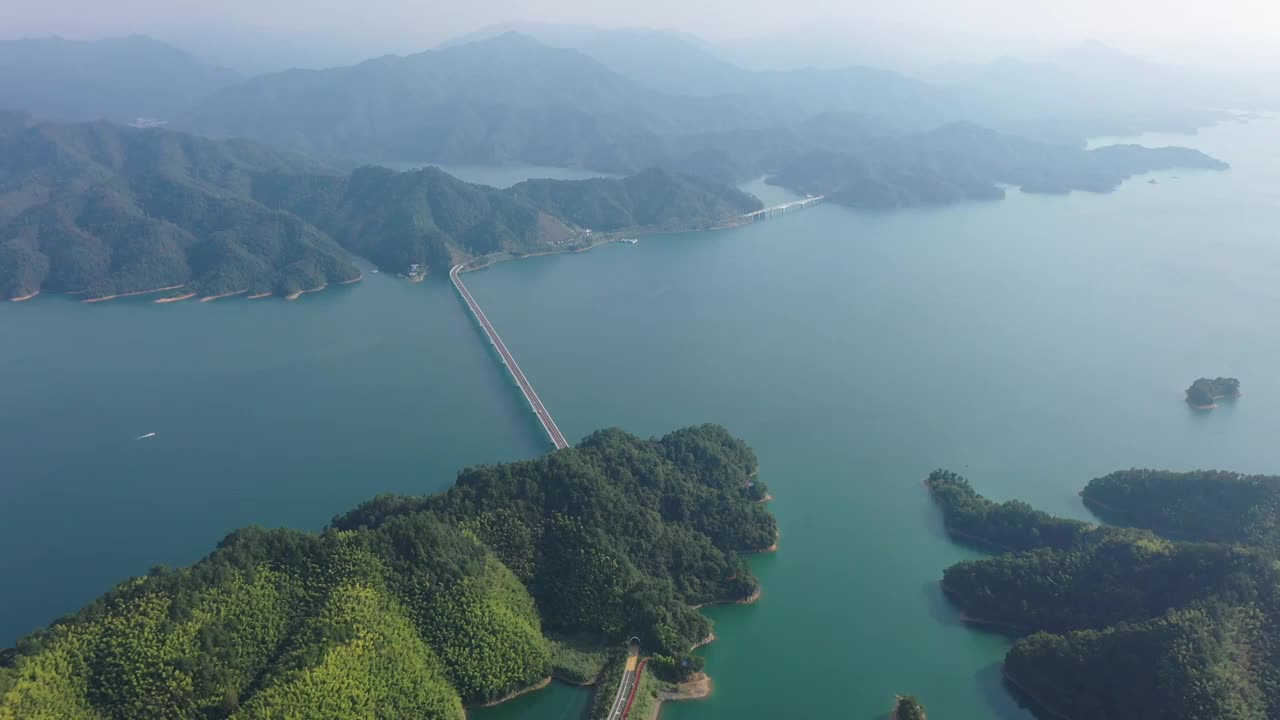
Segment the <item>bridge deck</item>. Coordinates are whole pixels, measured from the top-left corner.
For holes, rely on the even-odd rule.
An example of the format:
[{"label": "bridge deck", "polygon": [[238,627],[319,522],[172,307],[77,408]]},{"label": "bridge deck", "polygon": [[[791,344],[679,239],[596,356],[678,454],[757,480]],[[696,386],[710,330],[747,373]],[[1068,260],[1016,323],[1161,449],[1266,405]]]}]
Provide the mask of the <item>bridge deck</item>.
[{"label": "bridge deck", "polygon": [[499,354],[501,359],[532,409],[550,440],[557,449],[569,448],[569,444],[546,409],[533,387],[524,374],[496,331],[459,277],[460,270],[463,266],[459,264],[451,269],[449,275],[454,286],[466,303],[475,318]]},{"label": "bridge deck", "polygon": [[783,213],[793,208],[797,209],[807,207],[811,205],[819,203],[825,200],[825,195],[817,195],[783,203],[765,208],[742,215],[743,218],[768,217],[780,212]]}]

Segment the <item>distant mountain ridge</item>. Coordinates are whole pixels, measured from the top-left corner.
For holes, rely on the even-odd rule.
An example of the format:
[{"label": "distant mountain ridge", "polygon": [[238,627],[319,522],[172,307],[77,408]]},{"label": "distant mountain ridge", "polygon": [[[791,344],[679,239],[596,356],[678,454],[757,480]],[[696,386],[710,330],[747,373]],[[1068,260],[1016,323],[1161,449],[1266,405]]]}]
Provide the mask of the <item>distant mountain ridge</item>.
[{"label": "distant mountain ridge", "polygon": [[295,216],[263,206],[244,195],[255,172],[312,169],[312,163],[243,142],[222,143],[158,130],[134,130],[100,122],[80,125],[28,124],[0,135],[0,297],[21,297],[44,290],[81,293],[86,299],[179,286],[207,295],[239,291],[293,293],[359,277],[359,272],[345,251],[327,236]]},{"label": "distant mountain ridge", "polygon": [[766,126],[778,113],[767,97],[682,98],[651,90],[617,74],[577,51],[545,46],[526,36],[510,34],[488,40],[409,56],[387,56],[353,66],[316,71],[297,70],[260,76],[216,94],[183,116],[181,127],[216,136],[247,137],[315,154],[365,162],[393,159],[483,163],[518,161],[560,164],[578,163],[605,171],[635,171],[651,163],[652,158],[628,159],[658,145],[662,136],[679,132],[712,131],[744,124]]},{"label": "distant mountain ridge", "polygon": [[517,254],[554,248],[591,230],[606,232],[650,226],[656,229],[701,228],[761,207],[757,199],[745,193],[664,170],[652,170],[634,178],[556,183],[553,194],[532,191],[550,181],[535,181],[507,190],[468,184],[434,168],[402,173],[372,167],[341,175],[307,158],[242,140],[216,141],[164,130],[126,128],[103,122],[73,125],[43,124],[13,113],[0,113],[0,298],[25,297],[41,291],[72,292],[91,298],[166,288],[208,296],[242,292],[290,295],[361,277],[350,253],[360,254],[386,270],[405,271],[413,264],[436,272],[457,261],[491,253]]},{"label": "distant mountain ridge", "polygon": [[172,46],[145,36],[138,35],[92,41],[74,41],[55,37],[0,41],[0,106],[27,111],[52,120],[73,121],[104,119],[125,123],[140,118],[169,119],[218,90],[242,79],[238,73],[210,64]]},{"label": "distant mountain ridge", "polygon": [[1178,168],[1224,170],[1230,166],[1197,150],[1176,147],[1150,148],[1133,145],[1107,146],[1088,151],[1070,146],[1038,142],[997,132],[968,123],[955,123],[910,138],[888,139],[848,152],[813,150],[783,165],[769,181],[801,193],[825,194],[835,202],[871,210],[957,202],[965,200],[995,200],[1005,196],[1001,185],[1014,185],[1027,193],[1064,193],[1072,191],[1111,192],[1126,178],[1145,172]]}]

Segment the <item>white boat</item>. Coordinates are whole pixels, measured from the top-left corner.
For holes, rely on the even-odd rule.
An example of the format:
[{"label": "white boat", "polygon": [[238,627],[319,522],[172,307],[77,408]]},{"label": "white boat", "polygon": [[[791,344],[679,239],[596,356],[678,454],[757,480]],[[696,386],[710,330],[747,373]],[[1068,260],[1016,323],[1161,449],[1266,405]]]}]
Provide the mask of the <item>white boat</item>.
[{"label": "white boat", "polygon": [[154,432],[151,432],[137,437],[136,440],[140,440],[154,437],[158,434]]}]

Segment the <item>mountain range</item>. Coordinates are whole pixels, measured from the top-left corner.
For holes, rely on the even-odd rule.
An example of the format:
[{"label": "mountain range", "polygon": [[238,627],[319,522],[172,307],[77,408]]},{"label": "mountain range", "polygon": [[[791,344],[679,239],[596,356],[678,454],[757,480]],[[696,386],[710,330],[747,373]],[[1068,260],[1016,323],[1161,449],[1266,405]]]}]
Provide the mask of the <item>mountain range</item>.
[{"label": "mountain range", "polygon": [[[30,105],[37,115],[134,118],[143,113],[165,115],[180,132],[130,130],[106,123],[51,124],[14,112],[0,119],[0,295],[22,298],[44,289],[96,297],[178,286],[203,296],[239,292],[292,294],[360,277],[352,252],[387,270],[439,269],[448,263],[491,253],[520,254],[580,242],[591,231],[691,229],[712,226],[761,206],[758,200],[727,186],[763,176],[798,193],[821,194],[846,205],[876,209],[999,198],[1008,184],[1030,192],[1107,191],[1132,174],[1175,167],[1221,169],[1227,165],[1190,149],[1127,146],[1085,150],[1078,128],[1211,121],[1211,110],[1177,111],[1177,94],[1166,81],[1158,102],[1125,106],[1121,87],[1102,92],[1099,78],[1120,67],[1128,83],[1168,71],[1096,46],[1047,64],[1075,81],[1060,80],[1062,99],[1036,84],[1045,65],[1012,60],[980,69],[955,69],[944,83],[866,67],[758,72],[735,67],[689,37],[657,31],[561,31],[556,47],[519,33],[503,33],[408,56],[388,56],[324,70],[292,70],[243,79],[146,37],[80,44],[56,39],[0,44],[0,57],[32,71],[0,77],[16,89],[5,99]],[[587,168],[630,178],[568,182],[532,181],[504,190],[467,184],[435,169],[401,173],[362,165],[399,161],[492,164],[513,162]],[[1090,116],[1070,112],[1098,98]],[[1003,71],[1023,78],[1020,82],[991,80]]]},{"label": "mountain range", "polygon": [[66,121],[105,119],[128,123],[140,118],[167,120],[220,89],[243,79],[238,73],[206,62],[184,51],[148,37],[138,35],[85,42],[53,37],[0,41],[0,108],[28,111],[48,119]]},{"label": "mountain range", "polygon": [[37,122],[17,113],[0,114],[0,297],[25,297],[43,290],[77,293],[89,298],[175,287],[205,296],[239,292],[293,294],[361,277],[351,253],[362,255],[384,269],[403,272],[413,264],[436,271],[456,261],[497,252],[521,253],[562,244],[587,233],[640,229],[688,229],[706,227],[761,207],[756,198],[728,187],[656,168],[631,178],[578,181],[530,181],[505,190],[465,183],[435,168],[400,173],[370,166],[342,175],[305,157],[243,140],[216,141],[164,130],[127,128],[103,122],[64,125]]}]

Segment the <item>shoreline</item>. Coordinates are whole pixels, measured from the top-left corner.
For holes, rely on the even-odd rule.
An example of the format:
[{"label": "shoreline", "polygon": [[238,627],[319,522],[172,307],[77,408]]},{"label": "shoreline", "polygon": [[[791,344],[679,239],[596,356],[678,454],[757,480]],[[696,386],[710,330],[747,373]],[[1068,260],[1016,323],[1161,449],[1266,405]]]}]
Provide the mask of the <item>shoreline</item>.
[{"label": "shoreline", "polygon": [[[955,529],[947,519],[945,511],[939,509],[943,522],[943,528],[953,541],[958,540],[977,545],[982,548],[991,549],[1004,553],[1015,553],[1020,551],[966,532]],[[937,505],[937,497],[932,487],[928,485],[928,476],[922,478],[921,482],[928,492],[931,499]]]},{"label": "shoreline", "polygon": [[361,281],[365,278],[361,271],[355,278],[341,281],[338,281],[334,284],[341,285],[347,285],[356,283]]},{"label": "shoreline", "polygon": [[545,688],[552,682],[553,677],[549,675],[541,680],[523,688],[516,689],[498,698],[479,704],[467,707],[466,709],[476,709],[493,707],[514,699],[523,695],[529,693]]},{"label": "shoreline", "polygon": [[227,297],[243,294],[249,292],[248,288],[240,290],[211,296],[204,296],[199,299],[199,302],[204,303]]},{"label": "shoreline", "polygon": [[704,672],[694,674],[691,679],[672,685],[675,690],[660,690],[653,703],[653,707],[647,720],[657,720],[660,716],[663,704],[669,702],[684,702],[702,700],[710,696],[713,690],[712,679]]},{"label": "shoreline", "polygon": [[1185,401],[1189,407],[1194,410],[1211,410],[1220,407],[1217,401],[1234,401],[1241,397],[1243,393],[1237,392],[1233,394],[1217,396],[1213,397],[1212,402],[1206,405],[1194,404],[1189,399]]},{"label": "shoreline", "polygon": [[1031,693],[1019,682],[1014,678],[1002,664],[1001,671],[1002,679],[1028,700],[1045,712],[1059,720],[1072,720],[1070,717],[1047,704]]},{"label": "shoreline", "polygon": [[26,295],[9,298],[10,302],[23,302],[28,301],[36,297],[41,293],[37,290],[33,292]]},{"label": "shoreline", "polygon": [[[744,220],[739,217],[729,218],[711,227],[699,228],[695,227],[675,230],[658,230],[650,228],[626,228],[606,233],[611,236],[582,246],[571,246],[558,249],[551,249],[515,256],[498,257],[491,255],[478,257],[462,261],[461,273],[475,271],[504,262],[551,255],[587,252],[603,245],[620,242],[623,237],[640,239],[641,238],[699,232],[709,232],[730,229],[751,224],[751,221]],[[482,260],[487,260],[481,264],[472,265]]]},{"label": "shoreline", "polygon": [[584,688],[594,687],[599,681],[600,673],[597,674],[596,677],[589,681],[581,682],[565,677],[558,675],[554,670],[549,678],[555,682],[573,687]]},{"label": "shoreline", "polygon": [[[762,594],[762,589],[758,585],[754,591],[743,598],[735,599],[713,600],[690,606],[694,609],[701,609],[707,607],[726,605],[746,605],[753,604],[759,600]],[[715,639],[714,634],[711,634],[710,639],[704,640],[702,644],[708,643]]]},{"label": "shoreline", "polygon": [[250,295],[245,299],[251,300],[255,300],[264,298],[272,296],[273,293],[268,291]]},{"label": "shoreline", "polygon": [[1092,509],[1096,508],[1108,513],[1118,516],[1122,516],[1126,514],[1094,498],[1087,496],[1082,488],[1077,494],[1081,499],[1084,506],[1088,509]]},{"label": "shoreline", "polygon": [[119,298],[143,295],[178,289],[185,287],[185,283],[176,285],[146,290],[123,293],[119,293],[101,297],[84,299],[81,303],[97,303]]},{"label": "shoreline", "polygon": [[315,288],[299,290],[292,293],[286,296],[285,299],[291,301],[299,299],[304,294],[319,292],[327,288],[329,283],[323,283]]},{"label": "shoreline", "polygon": [[[459,273],[477,271],[504,262],[551,255],[578,253],[585,252],[607,244],[618,242],[618,238],[607,238],[581,246],[574,246],[548,250],[516,256],[499,257],[493,256],[482,256],[463,261]],[[472,264],[484,260],[483,264]]]},{"label": "shoreline", "polygon": [[966,625],[998,631],[1002,630],[1019,635],[1025,635],[1032,631],[1027,628],[999,621],[982,618],[970,615],[962,609],[960,609],[952,599],[952,593],[942,579],[938,583],[940,589],[947,600],[958,612],[960,622]]},{"label": "shoreline", "polygon": [[196,296],[196,293],[192,292],[187,294],[176,296],[156,299],[153,302],[161,304],[178,302],[186,300]]}]

